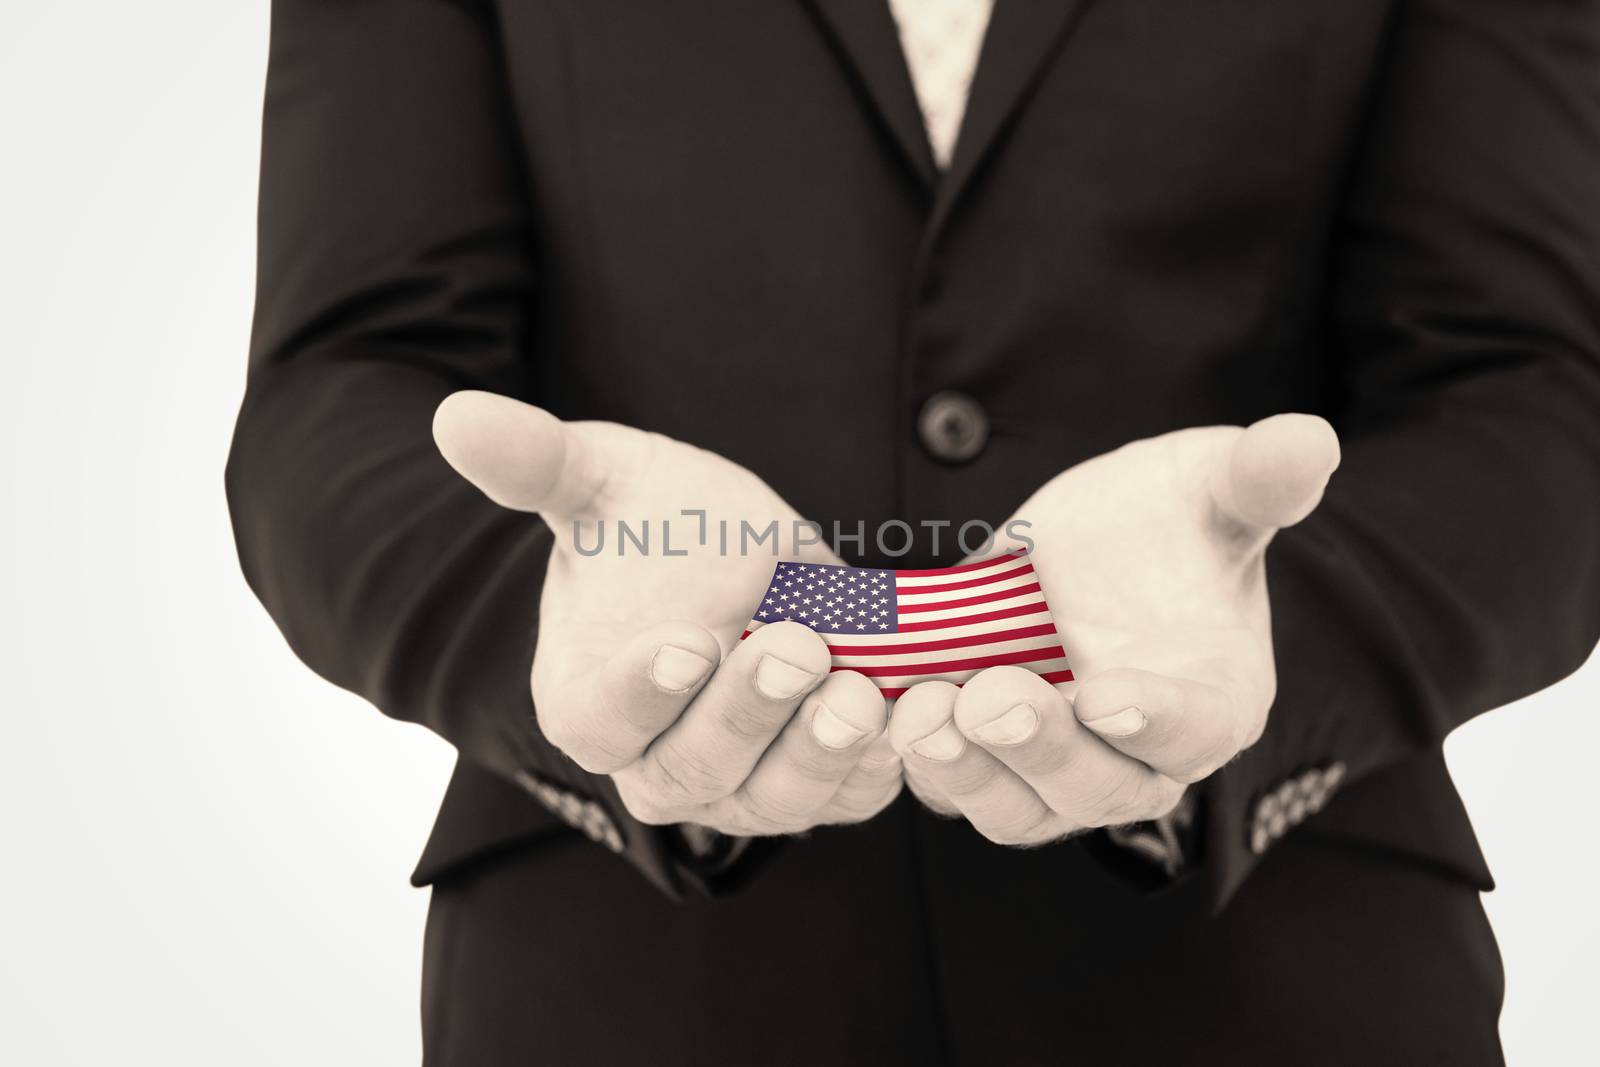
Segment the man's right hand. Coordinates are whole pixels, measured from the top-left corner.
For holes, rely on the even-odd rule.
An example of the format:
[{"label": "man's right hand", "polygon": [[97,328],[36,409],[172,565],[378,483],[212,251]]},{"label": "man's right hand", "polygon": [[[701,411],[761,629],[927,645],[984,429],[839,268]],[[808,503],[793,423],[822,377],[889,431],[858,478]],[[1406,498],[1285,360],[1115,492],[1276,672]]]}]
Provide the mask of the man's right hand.
[{"label": "man's right hand", "polygon": [[[501,506],[540,514],[556,534],[540,605],[540,631],[530,679],[539,723],[547,739],[589,772],[611,775],[630,814],[649,824],[693,823],[740,836],[798,832],[815,825],[866,820],[888,804],[901,788],[901,763],[885,742],[886,704],[875,685],[854,672],[830,672],[830,654],[820,636],[796,623],[766,625],[742,643],[738,638],[778,559],[838,563],[820,544],[797,543],[796,512],[754,474],[720,456],[662,436],[607,422],[563,422],[539,408],[489,393],[467,391],[448,396],[434,416],[434,439],[449,464]],[[741,552],[740,521],[761,533],[776,520],[779,539]],[[620,520],[637,533],[648,524],[649,552],[618,540]],[[717,524],[730,523],[726,551]],[[662,539],[670,521],[672,556]],[[684,510],[706,512],[703,524]]]}]

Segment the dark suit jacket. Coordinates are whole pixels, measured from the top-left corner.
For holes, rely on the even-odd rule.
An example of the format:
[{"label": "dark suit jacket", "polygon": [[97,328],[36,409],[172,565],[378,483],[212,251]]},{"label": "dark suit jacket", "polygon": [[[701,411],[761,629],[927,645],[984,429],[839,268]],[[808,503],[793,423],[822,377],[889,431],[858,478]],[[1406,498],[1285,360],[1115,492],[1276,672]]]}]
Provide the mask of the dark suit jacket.
[{"label": "dark suit jacket", "polygon": [[[452,390],[471,387],[518,395],[568,418],[609,419],[689,440],[748,466],[811,519],[1000,519],[1055,472],[1140,436],[1294,410],[1325,414],[1342,433],[1345,461],[1318,513],[1274,543],[1268,563],[1280,687],[1266,736],[1204,785],[1202,881],[1218,907],[1252,874],[1248,816],[1253,799],[1304,768],[1344,761],[1349,783],[1314,832],[1424,862],[1485,887],[1489,878],[1438,748],[1463,719],[1544,686],[1581,664],[1600,632],[1600,23],[1595,3],[1492,0],[999,0],[951,169],[935,172],[891,19],[880,0],[483,0],[276,0],[265,110],[258,303],[249,381],[226,478],[244,572],[298,654],[318,672],[400,718],[427,723],[462,752],[419,878],[562,827],[511,780],[528,773],[601,803],[622,828],[627,858],[669,894],[695,881],[666,833],[630,821],[606,781],[585,775],[542,740],[527,688],[549,532],[537,519],[499,510],[448,470],[429,440],[431,411]],[[920,444],[914,420],[929,395],[953,388],[978,400],[993,426],[986,449],[963,464],[941,463]]]}]

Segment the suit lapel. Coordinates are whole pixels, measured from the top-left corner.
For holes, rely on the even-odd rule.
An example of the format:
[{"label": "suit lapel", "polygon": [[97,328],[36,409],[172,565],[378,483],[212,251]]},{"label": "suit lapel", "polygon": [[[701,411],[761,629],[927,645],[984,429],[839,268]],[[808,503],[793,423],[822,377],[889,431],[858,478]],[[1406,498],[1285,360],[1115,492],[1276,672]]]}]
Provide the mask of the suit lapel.
[{"label": "suit lapel", "polygon": [[852,69],[862,89],[911,169],[925,185],[931,187],[937,181],[937,171],[896,28],[886,0],[807,0],[848,67]]},{"label": "suit lapel", "polygon": [[[996,0],[950,167],[941,182],[935,221],[936,227],[982,162],[990,155],[1011,119],[1022,107],[1061,44],[1091,0]],[[862,4],[866,7],[887,7],[881,2]]]}]

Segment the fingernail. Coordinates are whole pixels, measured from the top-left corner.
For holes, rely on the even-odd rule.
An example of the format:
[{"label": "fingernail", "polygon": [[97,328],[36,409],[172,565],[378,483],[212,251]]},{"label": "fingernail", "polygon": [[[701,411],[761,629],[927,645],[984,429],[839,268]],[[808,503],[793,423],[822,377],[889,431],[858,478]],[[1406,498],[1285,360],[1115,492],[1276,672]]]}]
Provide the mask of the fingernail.
[{"label": "fingernail", "polygon": [[661,645],[652,658],[650,673],[653,681],[660,688],[669,692],[679,692],[689,689],[708,674],[713,665],[709,660],[693,652],[671,645]]},{"label": "fingernail", "polygon": [[948,762],[961,755],[966,745],[966,740],[953,721],[945,723],[940,729],[910,745],[911,751],[926,759],[938,762]]},{"label": "fingernail", "polygon": [[1002,746],[1016,745],[1026,741],[1034,735],[1039,723],[1039,718],[1034,706],[1022,702],[997,718],[972,730],[972,736],[985,743]]},{"label": "fingernail", "polygon": [[755,687],[769,699],[778,700],[789,699],[801,693],[815,680],[816,676],[767,653],[759,662],[754,675]]},{"label": "fingernail", "polygon": [[866,735],[867,731],[855,727],[841,719],[824,704],[819,703],[812,717],[811,728],[815,740],[825,748],[838,751],[848,748]]},{"label": "fingernail", "polygon": [[1104,736],[1115,738],[1124,738],[1134,735],[1143,729],[1147,723],[1147,718],[1137,706],[1129,706],[1115,713],[1091,720],[1084,720],[1083,725]]}]

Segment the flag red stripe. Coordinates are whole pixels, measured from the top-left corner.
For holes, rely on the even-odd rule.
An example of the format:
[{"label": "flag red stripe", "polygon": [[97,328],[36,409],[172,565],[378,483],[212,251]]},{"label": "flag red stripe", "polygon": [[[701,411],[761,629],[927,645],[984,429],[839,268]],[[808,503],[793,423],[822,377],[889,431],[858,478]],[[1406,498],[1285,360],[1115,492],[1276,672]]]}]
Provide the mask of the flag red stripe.
[{"label": "flag red stripe", "polygon": [[[1052,683],[1068,682],[1074,680],[1073,672],[1069,669],[1044,673],[1039,676],[1047,682]],[[907,691],[907,687],[881,687],[880,692],[887,699],[897,699]],[[964,683],[955,683],[959,689]]]},{"label": "flag red stripe", "polygon": [[1034,569],[1031,563],[1026,563],[1020,567],[992,575],[933,586],[914,586],[901,588],[899,592],[901,596],[952,592],[981,586],[1033,573]]},{"label": "flag red stripe", "polygon": [[1051,622],[1009,630],[935,640],[897,644],[851,645],[829,645],[831,653],[836,656],[871,656],[916,653],[996,643],[1012,640],[1055,634],[1055,627]]},{"label": "flag red stripe", "polygon": [[1049,611],[1048,606],[1043,601],[946,619],[904,623],[898,626],[898,633],[919,632],[942,629],[1010,618]]},{"label": "flag red stripe", "polygon": [[1019,560],[1025,557],[1024,553],[1019,552],[995,557],[984,561],[945,568],[897,570],[893,573],[898,577],[909,577],[913,578],[941,576],[966,573],[993,566],[1008,560]]},{"label": "flag red stripe", "polygon": [[[1041,602],[940,620],[905,623],[898,627],[898,633],[923,632],[1018,617],[1048,611],[1048,606]],[[747,630],[741,634],[740,641],[748,638],[753,631]],[[825,639],[832,635],[823,633]]]},{"label": "flag red stripe", "polygon": [[1041,592],[1040,587],[1036,582],[1029,585],[968,598],[924,604],[901,606],[898,611],[902,615],[947,610],[993,602]]},{"label": "flag red stripe", "polygon": [[864,667],[832,667],[833,671],[853,671],[868,677],[891,677],[911,674],[930,675],[952,671],[981,668],[1009,664],[1018,664],[1065,657],[1064,649],[1058,645],[1053,647],[930,663],[904,664]]}]

